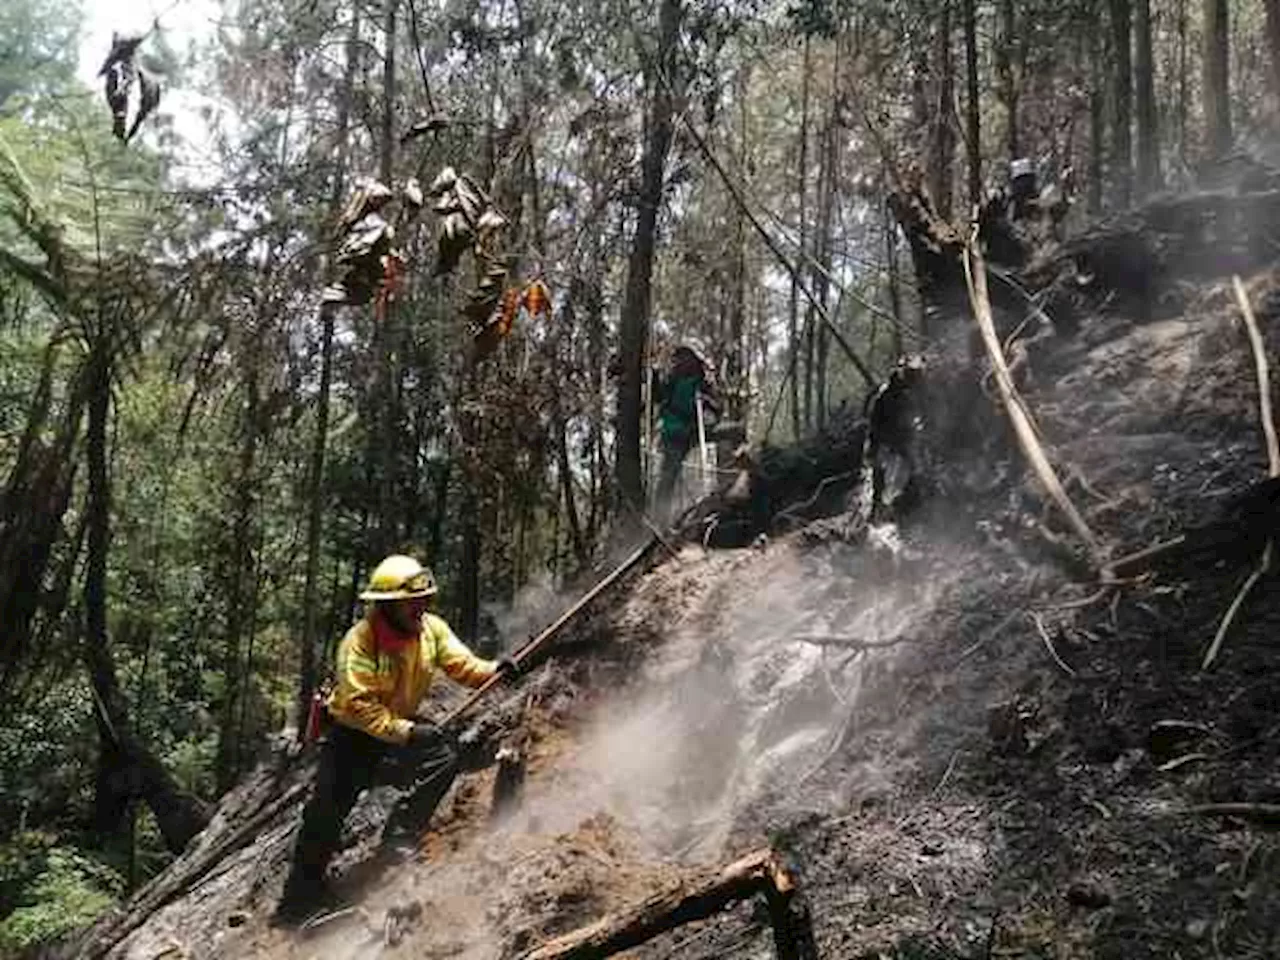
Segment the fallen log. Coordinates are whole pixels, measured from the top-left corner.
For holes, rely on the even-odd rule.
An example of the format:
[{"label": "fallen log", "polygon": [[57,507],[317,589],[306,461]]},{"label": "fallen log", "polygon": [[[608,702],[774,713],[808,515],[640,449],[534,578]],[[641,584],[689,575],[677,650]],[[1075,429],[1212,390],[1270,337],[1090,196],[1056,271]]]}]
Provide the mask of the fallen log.
[{"label": "fallen log", "polygon": [[810,916],[799,894],[795,881],[775,850],[761,850],[746,856],[723,869],[704,872],[629,909],[605,916],[589,926],[562,936],[523,954],[519,960],[600,960],[636,946],[684,924],[712,917],[730,904],[762,894],[768,907],[778,960],[818,960]]}]

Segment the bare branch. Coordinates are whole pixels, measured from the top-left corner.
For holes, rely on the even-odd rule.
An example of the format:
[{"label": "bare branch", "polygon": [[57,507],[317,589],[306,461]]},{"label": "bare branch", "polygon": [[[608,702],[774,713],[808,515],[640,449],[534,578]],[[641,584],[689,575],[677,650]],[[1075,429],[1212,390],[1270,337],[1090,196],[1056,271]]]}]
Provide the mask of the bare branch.
[{"label": "bare branch", "polygon": [[1033,612],[1029,614],[1045,646],[1053,660],[1063,672],[1074,679],[1078,677],[1077,672],[1064,661],[1058,653],[1046,628],[1041,617],[1038,613]]},{"label": "bare branch", "polygon": [[[1277,438],[1270,397],[1269,367],[1262,335],[1241,279],[1233,275],[1233,288],[1247,328],[1259,387],[1259,415],[1267,449],[1270,478],[1280,477],[1280,443]],[[1213,664],[1225,640],[1226,635],[1248,595],[1259,580],[1270,570],[1274,552],[1274,541],[1268,540],[1258,564],[1242,585],[1223,617],[1202,662],[1201,669],[1206,670]]]}]

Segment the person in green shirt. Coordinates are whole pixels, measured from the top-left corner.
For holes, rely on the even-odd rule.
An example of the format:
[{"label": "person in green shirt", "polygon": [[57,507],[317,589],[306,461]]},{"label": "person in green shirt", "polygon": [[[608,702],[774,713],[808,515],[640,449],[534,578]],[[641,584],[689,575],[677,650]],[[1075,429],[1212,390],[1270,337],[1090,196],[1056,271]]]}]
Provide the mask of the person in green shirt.
[{"label": "person in green shirt", "polygon": [[655,391],[656,404],[658,409],[662,464],[657,493],[658,510],[664,511],[668,508],[686,455],[698,438],[698,397],[702,398],[703,407],[718,415],[719,406],[706,362],[690,346],[682,345],[674,349],[667,376],[657,384]]}]

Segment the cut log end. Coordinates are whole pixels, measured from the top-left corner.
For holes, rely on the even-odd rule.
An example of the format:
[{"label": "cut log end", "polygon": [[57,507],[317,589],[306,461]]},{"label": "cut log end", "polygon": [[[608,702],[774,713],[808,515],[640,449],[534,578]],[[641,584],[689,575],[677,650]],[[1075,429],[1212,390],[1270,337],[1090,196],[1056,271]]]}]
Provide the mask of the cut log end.
[{"label": "cut log end", "polygon": [[610,914],[587,926],[555,939],[523,954],[519,960],[599,960],[622,952],[687,923],[710,918],[732,904],[761,894],[766,899],[778,960],[819,960],[809,910],[799,892],[798,884],[778,853],[767,849],[751,853],[721,869],[705,872],[656,895],[631,908]]}]

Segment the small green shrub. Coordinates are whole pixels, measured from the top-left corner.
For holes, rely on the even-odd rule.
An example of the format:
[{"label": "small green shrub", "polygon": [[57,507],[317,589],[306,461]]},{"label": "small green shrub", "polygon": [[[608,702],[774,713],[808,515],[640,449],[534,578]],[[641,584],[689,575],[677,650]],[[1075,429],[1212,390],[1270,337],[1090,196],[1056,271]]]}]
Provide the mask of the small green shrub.
[{"label": "small green shrub", "polygon": [[22,883],[14,896],[16,907],[0,921],[0,956],[13,955],[33,945],[51,940],[87,925],[113,904],[123,891],[124,880],[117,872],[71,847],[54,845],[48,835],[24,834],[0,849],[0,874],[7,883]]}]

